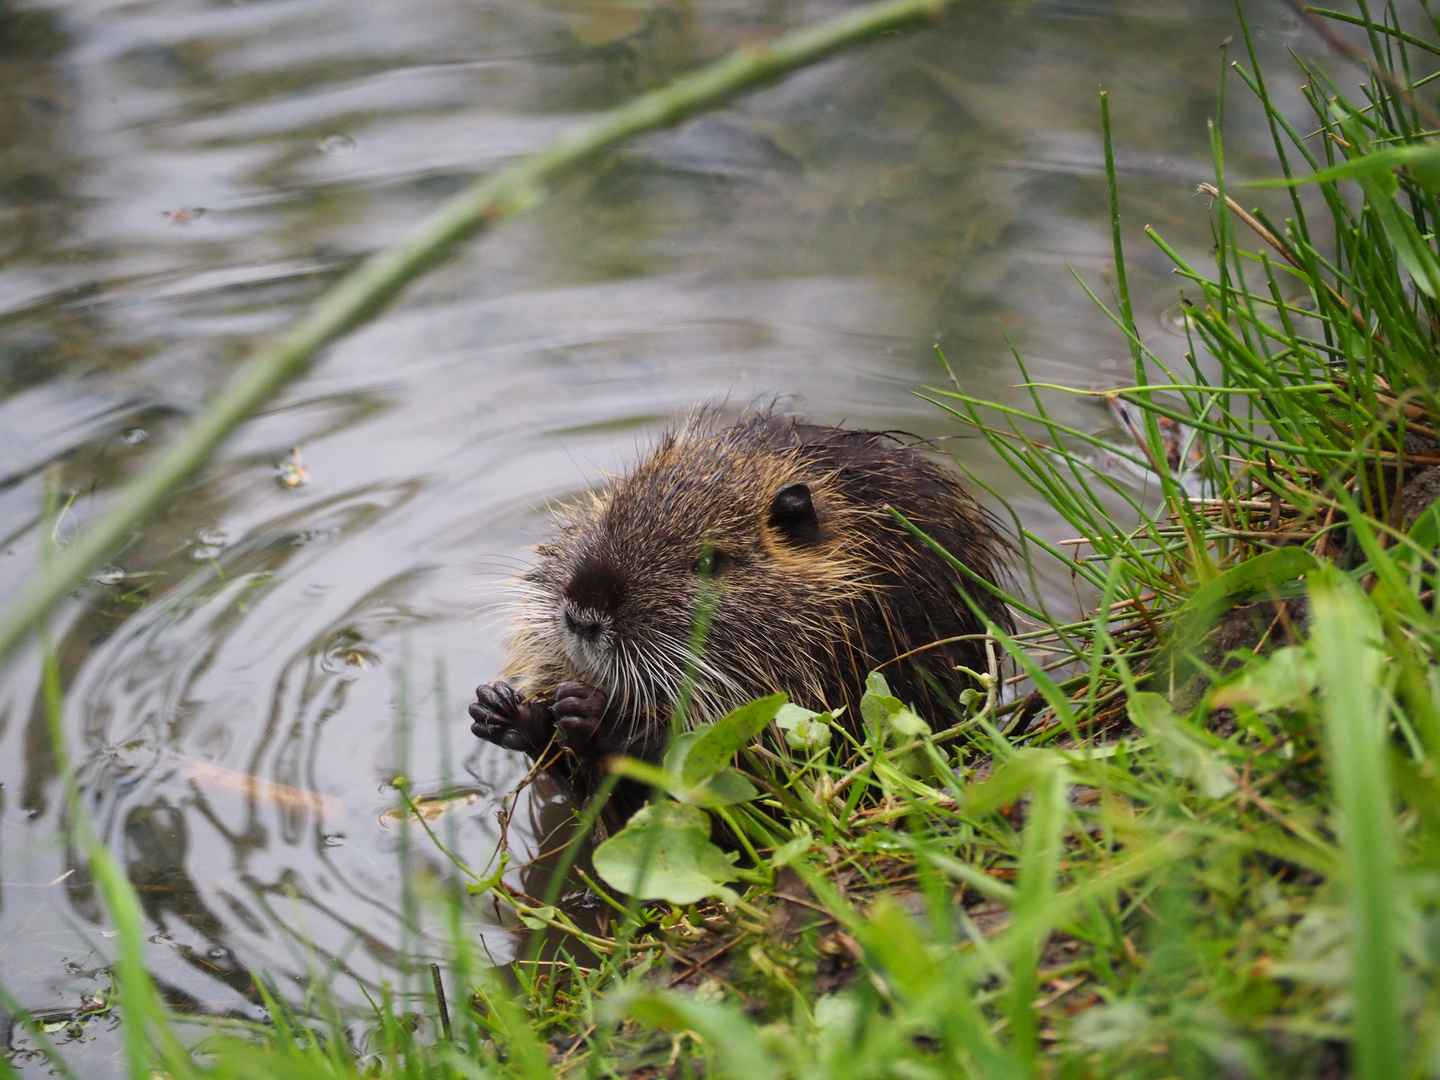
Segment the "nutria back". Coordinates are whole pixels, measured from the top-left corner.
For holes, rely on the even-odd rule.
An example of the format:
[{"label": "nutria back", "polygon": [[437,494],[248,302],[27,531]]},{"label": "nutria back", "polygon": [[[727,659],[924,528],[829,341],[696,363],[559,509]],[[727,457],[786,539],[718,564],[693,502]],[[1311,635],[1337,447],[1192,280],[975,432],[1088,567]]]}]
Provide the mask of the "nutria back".
[{"label": "nutria back", "polygon": [[[895,694],[918,708],[937,728],[952,721],[954,698],[972,682],[955,665],[985,670],[984,624],[965,596],[994,624],[1009,630],[1012,621],[1003,603],[965,577],[888,513],[892,506],[978,576],[995,582],[1007,547],[987,514],[965,493],[954,475],[916,447],[883,433],[824,427],[764,413],[726,427],[703,412],[667,433],[637,468],[569,515],[525,578],[508,673],[522,697],[551,700],[559,684],[584,683],[609,701],[598,724],[611,730],[603,745],[651,755],[662,742],[683,685],[693,676],[689,722],[710,721],[754,697],[784,690],[795,703],[816,710],[846,706],[854,724],[867,672],[881,667]],[[698,658],[691,654],[698,611],[708,622]],[[528,749],[515,739],[505,740],[477,723],[476,734]]]}]

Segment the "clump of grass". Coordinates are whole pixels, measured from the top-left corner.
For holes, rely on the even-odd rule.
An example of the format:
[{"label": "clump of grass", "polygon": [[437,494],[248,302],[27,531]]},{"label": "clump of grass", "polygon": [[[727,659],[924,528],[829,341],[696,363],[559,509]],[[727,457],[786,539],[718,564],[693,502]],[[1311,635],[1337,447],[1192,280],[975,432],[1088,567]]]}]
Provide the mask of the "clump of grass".
[{"label": "clump of grass", "polygon": [[[1303,64],[1314,132],[1292,125],[1272,103],[1252,51],[1231,69],[1268,113],[1290,212],[1282,223],[1243,208],[1225,184],[1222,127],[1213,129],[1216,256],[1213,267],[1191,267],[1152,233],[1187,282],[1188,368],[1171,372],[1144,346],[1129,307],[1106,122],[1117,274],[1112,315],[1132,350],[1133,382],[1112,395],[1137,438],[1120,448],[1053,421],[1045,402],[1057,389],[1031,384],[1028,412],[939,389],[930,398],[976,430],[1067,519],[1082,543],[1058,546],[1021,527],[1025,563],[1052,557],[1096,592],[1092,616],[1064,622],[1015,597],[1034,629],[997,642],[1025,685],[1007,697],[998,656],[957,727],[935,732],[873,678],[863,709],[866,736],[841,753],[824,745],[840,731],[773,698],[678,740],[663,765],[623,767],[667,794],[580,877],[614,914],[604,931],[582,930],[549,896],[524,897],[497,872],[472,874],[471,887],[511,905],[525,924],[553,935],[503,978],[479,964],[457,928],[445,974],[454,1000],[382,997],[363,1042],[322,1006],[305,1018],[271,997],[272,1022],[181,1049],[132,933],[122,934],[118,984],[133,1076],[525,1076],[919,1077],[1430,1076],[1440,1073],[1440,630],[1434,604],[1440,542],[1440,336],[1436,120],[1419,62],[1440,55],[1440,24],[1416,35],[1389,5],[1377,22],[1362,3],[1359,16],[1327,15],[1365,28],[1370,76],[1356,100]],[[710,845],[701,807],[719,818],[745,856],[732,862]],[[460,927],[461,890],[432,899]],[[111,901],[123,923],[127,886],[116,872]],[[773,721],[783,737],[746,745]]]},{"label": "clump of grass", "polygon": [[[1304,67],[1315,133],[1298,130],[1272,103],[1252,52],[1232,69],[1269,115],[1291,213],[1282,223],[1244,208],[1225,187],[1222,128],[1214,128],[1215,266],[1191,267],[1152,232],[1186,281],[1188,368],[1171,371],[1144,346],[1129,309],[1112,164],[1117,274],[1112,316],[1132,349],[1133,383],[1110,393],[1137,436],[1121,448],[1052,421],[1045,401],[1063,388],[1033,385],[1027,412],[939,389],[930,398],[976,429],[1069,521],[1082,544],[1057,546],[1021,528],[1027,559],[1056,558],[1100,597],[1094,616],[1065,624],[1017,601],[1036,628],[1005,641],[1031,693],[975,700],[960,727],[935,734],[875,691],[870,737],[845,759],[757,746],[742,757],[763,799],[726,808],[758,853],[746,905],[652,912],[666,982],[693,988],[689,997],[658,989],[650,955],[644,988],[607,992],[611,1014],[646,1020],[585,1048],[586,1069],[613,1069],[616,1042],[664,1048],[656,1030],[684,1030],[665,1060],[725,1073],[750,1070],[759,1044],[774,1075],[1174,1076],[1432,1075],[1440,1033],[1437,856],[1440,682],[1435,673],[1440,417],[1435,349],[1440,268],[1433,237],[1440,158],[1414,55],[1440,54],[1432,40],[1402,30],[1393,7],[1377,22],[1362,8],[1372,76],[1354,102],[1317,70]],[[668,789],[702,804],[706,796],[672,769]],[[711,1026],[688,1021],[698,990]]]}]

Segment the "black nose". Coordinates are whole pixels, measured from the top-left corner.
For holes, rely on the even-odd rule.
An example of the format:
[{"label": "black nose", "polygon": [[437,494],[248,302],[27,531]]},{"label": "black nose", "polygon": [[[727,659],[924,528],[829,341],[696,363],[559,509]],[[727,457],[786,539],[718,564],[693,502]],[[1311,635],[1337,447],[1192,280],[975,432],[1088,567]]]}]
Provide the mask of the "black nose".
[{"label": "black nose", "polygon": [[601,636],[605,629],[605,624],[601,620],[567,611],[564,616],[566,627],[569,632],[587,642],[593,643]]},{"label": "black nose", "polygon": [[[589,556],[578,565],[563,593],[577,608],[603,616],[616,616],[627,592],[627,582],[624,574],[606,559]],[[583,633],[576,628],[575,633]]]}]

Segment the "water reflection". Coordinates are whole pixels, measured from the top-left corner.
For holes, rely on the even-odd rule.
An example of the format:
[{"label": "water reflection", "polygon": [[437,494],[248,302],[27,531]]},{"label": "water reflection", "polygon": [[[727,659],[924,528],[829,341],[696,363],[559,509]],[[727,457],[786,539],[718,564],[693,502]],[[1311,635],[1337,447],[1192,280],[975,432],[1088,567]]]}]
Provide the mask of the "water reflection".
[{"label": "water reflection", "polygon": [[[1015,400],[1008,334],[1041,380],[1104,387],[1126,378],[1125,344],[1070,277],[1072,268],[1104,294],[1111,256],[1094,88],[1111,89],[1137,311],[1164,359],[1179,360],[1174,278],[1138,230],[1149,221],[1199,264],[1211,246],[1207,209],[1191,192],[1210,173],[1206,123],[1234,14],[1228,0],[971,4],[934,30],[835,60],[556,183],[545,206],[455,258],[377,322],[343,342],[228,443],[215,463],[58,612],[51,627],[87,809],[142,892],[155,969],[174,999],[201,1010],[254,1014],[250,969],[269,969],[287,988],[327,969],[346,1000],[393,977],[401,909],[394,777],[408,775],[418,794],[479,793],[441,822],[463,859],[484,868],[502,834],[497,801],[524,775],[524,761],[470,737],[464,703],[502,664],[504,584],[546,529],[547,507],[623,467],[664,420],[702,400],[772,400],[820,419],[949,437],[957,428],[911,391],[944,380],[930,347],[940,341],[968,390]],[[0,0],[0,597],[32,576],[44,537],[71,537],[208,396],[244,352],[364,255],[394,238],[475,174],[537,147],[576,116],[624,99],[740,42],[822,18],[838,3],[502,2],[78,2],[54,8]],[[74,1008],[94,991],[110,945],[101,908],[67,833],[39,696],[39,652],[31,647],[0,673],[0,976],[34,1009]],[[507,828],[521,862],[536,852],[565,809],[554,792],[530,789]],[[1267,132],[1238,100],[1228,107],[1227,160],[1236,176],[1268,172]],[[1043,533],[1060,528],[970,439],[946,444]],[[1309,46],[1278,4],[1247,7],[1267,63]],[[1099,403],[1061,401],[1058,419],[1097,432],[1112,423]],[[501,960],[512,946],[484,904],[469,926]],[[39,521],[48,476],[69,502],[58,524]],[[420,844],[410,879],[444,879],[444,861]],[[288,487],[275,477],[297,447],[309,480]],[[538,894],[540,871],[521,870],[516,882]],[[1041,584],[1062,599],[1069,583],[1055,574]]]}]

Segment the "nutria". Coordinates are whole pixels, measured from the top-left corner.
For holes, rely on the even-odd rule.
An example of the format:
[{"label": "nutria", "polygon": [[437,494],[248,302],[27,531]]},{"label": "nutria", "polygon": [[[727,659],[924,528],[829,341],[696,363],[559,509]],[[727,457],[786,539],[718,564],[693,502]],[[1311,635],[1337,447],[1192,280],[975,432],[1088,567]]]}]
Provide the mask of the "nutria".
[{"label": "nutria", "polygon": [[[967,495],[951,472],[891,434],[817,426],[773,414],[752,415],[727,428],[705,410],[668,432],[641,465],[573,512],[525,576],[506,680],[482,685],[470,710],[474,735],[541,759],[582,798],[595,788],[600,760],[617,752],[657,761],[670,730],[672,709],[691,671],[688,722],[711,721],[750,699],[783,690],[794,703],[815,710],[846,708],[844,718],[855,730],[867,672],[881,667],[894,693],[940,727],[950,720],[956,694],[973,684],[955,665],[986,670],[985,619],[1009,630],[1012,621],[1003,602],[965,577],[890,514],[892,506],[983,580],[996,581],[1006,546],[989,516]],[[690,649],[702,593],[713,597],[699,658]]]}]

